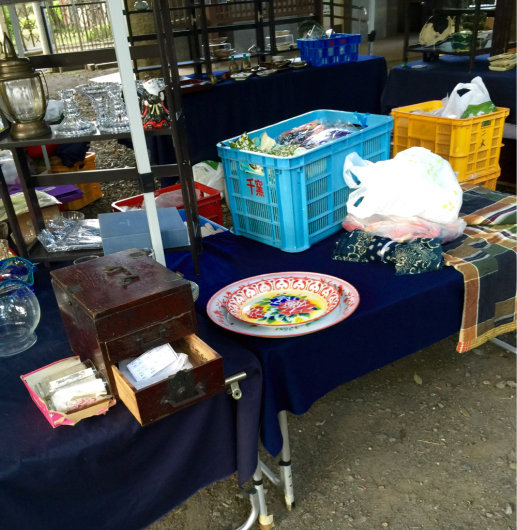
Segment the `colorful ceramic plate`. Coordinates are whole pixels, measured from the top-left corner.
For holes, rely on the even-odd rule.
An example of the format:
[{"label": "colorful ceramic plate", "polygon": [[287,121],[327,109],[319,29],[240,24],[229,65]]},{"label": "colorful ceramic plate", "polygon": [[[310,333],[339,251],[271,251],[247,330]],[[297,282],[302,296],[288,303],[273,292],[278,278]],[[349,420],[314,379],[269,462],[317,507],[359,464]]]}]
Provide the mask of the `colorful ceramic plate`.
[{"label": "colorful ceramic plate", "polygon": [[267,326],[283,326],[304,324],[319,319],[334,310],[339,304],[340,297],[337,289],[321,279],[303,278],[287,275],[276,278],[270,278],[250,282],[234,292],[228,297],[226,306],[230,315],[239,320],[256,325]]},{"label": "colorful ceramic plate", "polygon": [[303,324],[281,327],[258,326],[238,320],[231,316],[226,309],[227,298],[234,292],[243,286],[243,282],[236,282],[222,289],[211,297],[207,305],[207,312],[210,319],[223,328],[241,334],[269,338],[285,338],[309,334],[332,326],[342,321],[351,315],[358,307],[360,298],[356,289],[346,281],[329,275],[303,272],[290,273],[263,274],[244,281],[260,280],[275,278],[288,275],[303,277],[324,281],[335,287],[340,294],[340,301],[338,307],[333,311],[320,319]]}]

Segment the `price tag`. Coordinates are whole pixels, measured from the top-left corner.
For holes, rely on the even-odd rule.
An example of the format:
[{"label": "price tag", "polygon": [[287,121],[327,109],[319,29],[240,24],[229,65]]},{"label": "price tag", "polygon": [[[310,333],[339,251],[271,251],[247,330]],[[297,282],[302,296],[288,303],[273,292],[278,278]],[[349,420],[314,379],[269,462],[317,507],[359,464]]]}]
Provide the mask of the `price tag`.
[{"label": "price tag", "polygon": [[141,381],[151,377],[175,361],[178,357],[178,355],[168,343],[148,351],[127,365],[128,369],[135,379],[137,381]]}]

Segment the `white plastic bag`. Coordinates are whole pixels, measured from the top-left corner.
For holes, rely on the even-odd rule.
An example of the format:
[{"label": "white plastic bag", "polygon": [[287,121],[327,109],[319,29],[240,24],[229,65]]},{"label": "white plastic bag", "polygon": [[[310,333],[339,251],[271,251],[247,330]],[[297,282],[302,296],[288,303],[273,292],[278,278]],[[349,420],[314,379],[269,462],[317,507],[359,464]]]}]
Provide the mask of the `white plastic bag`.
[{"label": "white plastic bag", "polygon": [[[221,198],[223,198],[227,195],[222,164],[213,162],[210,163],[204,162],[193,165],[193,175],[195,181],[215,189],[221,193]],[[216,168],[212,167],[216,164]]]},{"label": "white plastic bag", "polygon": [[[466,118],[483,114],[497,110],[491,101],[488,91],[481,77],[477,76],[469,83],[458,83],[451,94],[442,101],[443,108],[436,115],[444,117],[455,118]],[[465,89],[468,91],[460,96],[458,92]],[[466,112],[468,107],[471,107],[468,112]]]},{"label": "white plastic bag", "polygon": [[48,123],[54,123],[59,121],[61,117],[64,113],[64,102],[61,100],[53,100],[49,100],[44,118]]},{"label": "white plastic bag", "polygon": [[436,223],[447,224],[455,220],[462,205],[462,191],[450,164],[439,156],[424,148],[414,147],[398,153],[394,159],[375,163],[363,160],[355,153],[349,154],[345,160],[343,173],[346,184],[355,191],[350,194],[347,204],[348,212],[359,218],[367,218],[375,214],[408,217],[416,216]]},{"label": "white plastic bag", "polygon": [[342,226],[348,231],[359,229],[374,235],[390,239],[399,242],[404,242],[411,241],[417,238],[439,238],[442,244],[452,241],[459,237],[465,231],[466,223],[463,219],[459,218],[448,224],[441,224],[435,223],[416,217],[404,217],[394,216],[376,215],[363,219],[358,218],[351,214],[348,214],[343,221]]}]

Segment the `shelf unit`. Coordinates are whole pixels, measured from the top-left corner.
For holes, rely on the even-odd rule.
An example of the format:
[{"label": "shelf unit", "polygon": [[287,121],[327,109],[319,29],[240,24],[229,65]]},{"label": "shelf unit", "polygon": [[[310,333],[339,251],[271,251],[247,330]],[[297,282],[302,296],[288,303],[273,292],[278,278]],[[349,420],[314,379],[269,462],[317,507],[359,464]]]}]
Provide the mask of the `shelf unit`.
[{"label": "shelf unit", "polygon": [[510,33],[512,12],[515,8],[515,0],[497,0],[496,5],[482,6],[482,0],[475,0],[475,7],[464,8],[454,7],[439,7],[441,0],[426,0],[425,5],[426,20],[433,15],[440,14],[455,17],[455,32],[459,31],[460,25],[460,16],[465,13],[474,13],[474,21],[472,43],[477,43],[480,12],[494,17],[494,25],[492,43],[492,47],[479,48],[472,46],[470,51],[464,52],[445,51],[437,47],[422,46],[418,44],[409,45],[409,39],[410,29],[409,18],[410,0],[405,1],[405,32],[403,62],[407,64],[409,52],[417,52],[423,54],[424,61],[432,61],[442,54],[470,57],[469,64],[469,72],[474,70],[476,56],[487,54],[496,55],[506,52],[514,43],[510,43]]},{"label": "shelf unit", "polygon": [[[178,176],[180,181],[189,237],[190,245],[170,250],[174,252],[190,250],[196,273],[200,274],[199,257],[202,251],[201,233],[193,175],[188,150],[184,114],[182,108],[180,80],[174,46],[170,17],[162,18],[168,7],[168,0],[155,0],[154,18],[157,29],[157,44],[131,47],[128,54],[131,59],[159,57],[162,67],[162,74],[167,85],[165,90],[171,117],[171,128],[165,129],[144,131],[146,135],[172,135],[177,164],[151,167],[149,172],[143,173],[136,168],[128,168],[39,175],[31,175],[24,148],[31,145],[57,144],[99,140],[131,138],[132,133],[110,134],[96,133],[72,138],[56,136],[54,126],[51,135],[41,138],[16,141],[7,136],[0,141],[0,149],[11,149],[28,207],[31,220],[37,234],[46,227],[36,196],[35,187],[40,186],[138,179],[142,193],[149,194],[154,191],[154,177]],[[0,170],[0,192],[19,255],[32,261],[46,263],[74,260],[86,254],[96,253],[90,250],[59,253],[47,252],[37,240],[27,246],[24,242],[4,177]],[[38,56],[31,58],[33,66],[38,69],[82,65],[90,63],[112,62],[118,58],[114,48],[90,51]],[[18,0],[2,0],[1,5],[16,4]],[[137,166],[139,161],[137,152]]]},{"label": "shelf unit", "polygon": [[[178,66],[193,66],[196,77],[204,74],[210,79],[212,75],[212,63],[219,62],[209,58],[202,57],[199,39],[205,49],[209,49],[209,34],[249,30],[255,30],[256,43],[261,52],[252,54],[252,57],[259,57],[263,62],[266,56],[277,54],[275,35],[276,24],[295,23],[312,17],[321,23],[323,12],[323,0],[238,0],[225,3],[211,4],[201,0],[195,3],[188,0],[182,0],[183,6],[169,6],[170,12],[185,11],[186,28],[176,28],[172,23],[172,36],[177,37],[188,37],[191,60],[178,63]],[[224,9],[234,9],[238,6],[253,5],[253,20],[233,24],[207,25],[210,21],[208,15],[209,11]],[[128,0],[124,0],[124,13],[127,17],[129,41],[132,46],[139,42],[156,40],[157,33],[134,35],[130,17],[153,13],[153,8],[143,11],[129,10]],[[133,61],[134,72],[138,79],[140,74],[159,69],[159,65],[138,66],[139,58],[135,57]],[[271,50],[265,50],[265,42],[264,29],[267,25],[271,37]],[[284,12],[297,11],[304,12],[303,16],[282,16]]]}]

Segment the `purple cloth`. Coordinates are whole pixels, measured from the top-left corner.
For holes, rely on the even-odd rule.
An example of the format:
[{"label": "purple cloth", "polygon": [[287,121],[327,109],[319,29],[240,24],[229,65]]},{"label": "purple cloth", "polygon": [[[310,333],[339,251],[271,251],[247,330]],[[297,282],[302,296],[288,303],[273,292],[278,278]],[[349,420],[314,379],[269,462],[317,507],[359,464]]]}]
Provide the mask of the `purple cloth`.
[{"label": "purple cloth", "polygon": [[[62,186],[57,186],[37,187],[36,190],[41,191],[53,196],[62,203],[66,203],[80,199],[84,196],[83,191],[77,187],[73,185],[60,185]],[[9,186],[9,192],[11,195],[22,191],[21,185],[16,185],[14,186]]]}]

